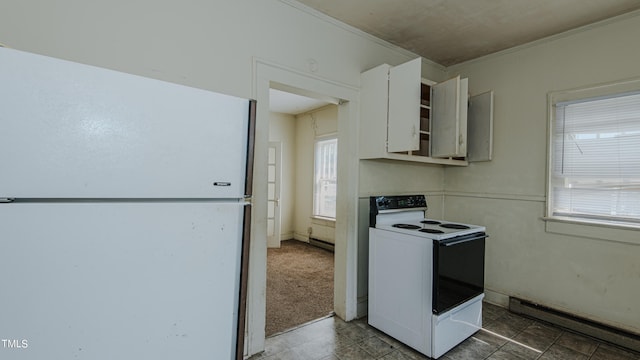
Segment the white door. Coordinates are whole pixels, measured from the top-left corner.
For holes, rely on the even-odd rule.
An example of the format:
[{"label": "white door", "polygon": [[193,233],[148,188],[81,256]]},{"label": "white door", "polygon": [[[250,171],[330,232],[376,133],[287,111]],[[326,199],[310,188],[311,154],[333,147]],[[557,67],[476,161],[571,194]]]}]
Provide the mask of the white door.
[{"label": "white door", "polygon": [[268,188],[267,199],[268,203],[267,224],[267,245],[271,248],[280,248],[281,220],[280,199],[281,177],[281,154],[282,142],[270,142],[268,150],[268,175],[267,182]]}]

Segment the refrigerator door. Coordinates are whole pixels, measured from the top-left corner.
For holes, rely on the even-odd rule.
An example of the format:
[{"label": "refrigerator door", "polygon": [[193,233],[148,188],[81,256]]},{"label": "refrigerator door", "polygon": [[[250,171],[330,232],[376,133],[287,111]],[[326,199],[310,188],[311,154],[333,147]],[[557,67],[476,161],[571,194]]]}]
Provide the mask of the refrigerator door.
[{"label": "refrigerator door", "polygon": [[244,195],[248,143],[249,101],[212,92],[0,47],[0,169],[0,197],[21,198],[238,198]]},{"label": "refrigerator door", "polygon": [[235,353],[243,205],[238,203],[194,202],[153,203],[48,203],[44,204],[20,203],[0,205],[0,218],[2,222],[2,250],[0,254],[0,273],[4,278],[0,300],[0,334],[12,344],[27,345],[19,348],[0,348],[0,359],[110,359],[232,359]]}]

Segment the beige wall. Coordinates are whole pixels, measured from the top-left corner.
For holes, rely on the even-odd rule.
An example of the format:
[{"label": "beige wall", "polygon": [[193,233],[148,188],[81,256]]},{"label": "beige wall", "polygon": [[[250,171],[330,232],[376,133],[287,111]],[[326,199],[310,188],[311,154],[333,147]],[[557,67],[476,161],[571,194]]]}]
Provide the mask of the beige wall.
[{"label": "beige wall", "polygon": [[[545,214],[547,154],[547,95],[550,91],[569,89],[640,76],[640,51],[637,36],[640,31],[640,16],[636,15],[568,35],[470,62],[449,70],[451,74],[461,73],[469,78],[470,92],[476,94],[491,89],[495,92],[494,160],[486,163],[473,163],[467,168],[446,167],[444,176],[445,214],[448,219],[486,225],[491,237],[487,239],[486,288],[494,293],[492,298],[498,302],[506,299],[499,294],[519,297],[640,333],[640,231],[631,232],[607,228],[592,228],[568,225],[563,227],[570,232],[582,231],[590,237],[557,234],[546,231]],[[608,241],[601,238],[636,239],[634,244]]]},{"label": "beige wall", "polygon": [[329,105],[323,108],[296,116],[296,135],[297,139],[296,156],[296,178],[295,223],[294,235],[297,240],[308,241],[308,230],[310,226],[312,231],[327,241],[335,242],[335,234],[331,235],[331,226],[322,226],[321,222],[312,223],[313,201],[314,146],[316,137],[337,133],[338,106],[334,105]]},{"label": "beige wall", "polygon": [[[282,182],[280,198],[281,220],[281,240],[292,239],[308,241],[309,237],[308,229],[312,228],[312,236],[331,243],[335,243],[335,226],[326,221],[312,221],[313,198],[314,140],[319,136],[337,134],[338,109],[336,105],[329,105],[297,116],[272,112],[270,116],[269,141],[282,141]],[[278,246],[273,244],[268,246]]]}]

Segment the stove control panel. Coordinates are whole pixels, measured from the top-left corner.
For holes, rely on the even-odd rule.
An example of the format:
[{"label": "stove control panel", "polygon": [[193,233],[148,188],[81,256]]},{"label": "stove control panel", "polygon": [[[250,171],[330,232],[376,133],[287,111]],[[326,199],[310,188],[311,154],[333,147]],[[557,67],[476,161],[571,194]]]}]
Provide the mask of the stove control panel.
[{"label": "stove control panel", "polygon": [[425,195],[400,195],[398,196],[378,196],[370,197],[369,220],[370,227],[375,227],[377,219],[376,218],[378,214],[385,213],[398,212],[416,210],[427,210],[427,205]]},{"label": "stove control panel", "polygon": [[426,209],[427,205],[425,195],[401,195],[399,196],[378,196],[370,198],[370,212],[374,212],[378,213],[382,211],[391,210]]}]

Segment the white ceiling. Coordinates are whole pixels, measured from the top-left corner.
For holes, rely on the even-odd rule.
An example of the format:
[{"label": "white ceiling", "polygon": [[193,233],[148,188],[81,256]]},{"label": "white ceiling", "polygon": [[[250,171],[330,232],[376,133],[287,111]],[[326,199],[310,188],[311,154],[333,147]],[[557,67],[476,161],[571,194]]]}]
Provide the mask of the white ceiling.
[{"label": "white ceiling", "polygon": [[[636,10],[640,10],[640,0],[298,0],[296,1],[358,29],[445,66],[449,66],[543,38]],[[272,89],[270,95],[270,106],[272,111],[290,114],[300,114],[328,104],[328,102],[294,94],[289,91]],[[281,0],[292,4],[297,0]]]},{"label": "white ceiling", "polygon": [[599,21],[629,12],[640,9],[640,0],[298,0],[298,2],[354,27],[445,66],[452,65]]},{"label": "white ceiling", "polygon": [[296,115],[310,111],[324,106],[330,104],[327,101],[299,95],[293,93],[272,88],[269,93],[269,101],[270,111],[275,112]]}]

